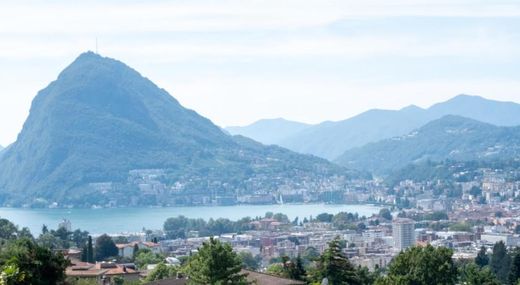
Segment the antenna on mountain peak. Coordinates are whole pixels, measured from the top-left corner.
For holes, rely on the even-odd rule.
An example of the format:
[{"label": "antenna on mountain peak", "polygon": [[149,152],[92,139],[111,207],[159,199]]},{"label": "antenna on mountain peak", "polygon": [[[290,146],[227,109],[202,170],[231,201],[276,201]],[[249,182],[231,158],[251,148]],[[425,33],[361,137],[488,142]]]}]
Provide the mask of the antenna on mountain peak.
[{"label": "antenna on mountain peak", "polygon": [[96,36],[96,44],[95,49],[95,53],[98,54],[98,39]]}]

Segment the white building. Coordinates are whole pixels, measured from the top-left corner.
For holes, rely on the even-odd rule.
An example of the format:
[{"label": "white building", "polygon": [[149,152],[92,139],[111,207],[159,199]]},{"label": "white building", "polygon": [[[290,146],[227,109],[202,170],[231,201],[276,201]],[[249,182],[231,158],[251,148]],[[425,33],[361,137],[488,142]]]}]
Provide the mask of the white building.
[{"label": "white building", "polygon": [[122,257],[128,257],[128,258],[132,257],[134,253],[134,248],[136,244],[138,248],[139,249],[148,249],[153,253],[161,253],[161,250],[160,245],[152,242],[131,242],[133,243],[123,244],[115,244],[118,249],[118,255]]},{"label": "white building", "polygon": [[400,251],[412,246],[415,244],[415,231],[414,233],[415,226],[415,222],[410,219],[398,218],[400,219],[395,219],[392,223],[392,228],[394,243],[394,248],[396,251]]},{"label": "white building", "polygon": [[68,232],[72,232],[72,225],[70,221],[70,220],[67,219],[63,219],[58,225],[58,229],[62,228],[66,230]]}]

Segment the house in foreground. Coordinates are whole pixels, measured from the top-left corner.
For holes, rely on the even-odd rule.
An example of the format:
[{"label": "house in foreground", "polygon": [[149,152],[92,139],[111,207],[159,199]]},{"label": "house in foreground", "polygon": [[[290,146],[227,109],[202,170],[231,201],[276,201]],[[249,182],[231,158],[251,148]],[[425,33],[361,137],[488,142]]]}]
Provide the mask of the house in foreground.
[{"label": "house in foreground", "polygon": [[71,260],[71,265],[66,270],[66,276],[69,281],[77,281],[81,279],[92,280],[96,281],[97,284],[104,285],[113,285],[116,277],[122,278],[126,281],[138,281],[140,278],[139,271],[125,265],[117,264],[113,262],[106,262],[88,263],[75,260]]},{"label": "house in foreground", "polygon": [[160,245],[158,243],[148,242],[144,242],[138,241],[140,242],[134,242],[123,244],[115,244],[118,249],[118,255],[121,257],[131,258],[133,256],[135,247],[137,244],[138,249],[148,249],[153,253],[160,253],[161,251]]}]

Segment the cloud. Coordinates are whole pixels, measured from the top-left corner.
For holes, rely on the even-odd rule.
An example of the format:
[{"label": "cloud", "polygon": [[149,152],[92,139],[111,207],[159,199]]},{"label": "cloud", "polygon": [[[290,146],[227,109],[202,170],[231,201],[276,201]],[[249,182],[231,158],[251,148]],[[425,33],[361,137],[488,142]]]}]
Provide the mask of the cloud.
[{"label": "cloud", "polygon": [[130,32],[178,32],[182,31],[193,32],[224,31],[249,31],[257,29],[293,29],[325,26],[345,18],[374,17],[424,16],[475,17],[513,17],[520,16],[520,5],[512,1],[471,1],[467,0],[441,1],[428,0],[406,1],[365,0],[361,1],[337,0],[333,1],[329,0],[229,0],[217,1],[205,0],[199,1],[192,1],[20,1],[4,3],[0,12],[0,33],[33,34],[108,34]]},{"label": "cloud", "polygon": [[398,108],[412,103],[424,106],[460,93],[473,93],[497,99],[515,100],[520,86],[513,80],[518,74],[520,35],[516,27],[520,22],[520,5],[519,1],[455,0],[358,0],[178,0],[172,1],[110,0],[68,1],[62,0],[3,1],[0,5],[0,79],[0,122],[4,123],[0,132],[0,145],[12,142],[26,117],[32,97],[81,52],[94,49],[97,37],[101,54],[122,60],[165,87],[183,103],[222,125],[244,124],[263,117],[282,117],[309,122],[343,119],[370,108]]},{"label": "cloud", "polygon": [[515,90],[520,90],[520,82],[515,80],[483,79],[419,80],[372,84],[369,79],[362,81],[342,80],[322,78],[302,78],[293,80],[270,78],[214,77],[173,83],[160,80],[163,86],[173,94],[185,106],[192,108],[223,126],[248,124],[262,118],[284,117],[288,119],[310,123],[317,123],[328,120],[342,120],[373,108],[390,109],[399,109],[411,104],[426,107],[460,94],[473,94],[505,101],[518,101],[518,94]]}]

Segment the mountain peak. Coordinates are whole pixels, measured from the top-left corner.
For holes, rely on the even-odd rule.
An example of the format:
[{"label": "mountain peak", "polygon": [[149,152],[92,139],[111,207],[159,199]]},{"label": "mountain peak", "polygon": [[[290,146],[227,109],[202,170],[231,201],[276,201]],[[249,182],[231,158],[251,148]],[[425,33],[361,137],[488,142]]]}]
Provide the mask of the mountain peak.
[{"label": "mountain peak", "polygon": [[461,129],[470,127],[474,128],[486,126],[492,126],[492,125],[480,121],[465,117],[457,115],[446,115],[438,119],[431,121],[420,128],[420,130],[435,128],[440,126],[443,128],[457,128]]},{"label": "mountain peak", "polygon": [[[169,94],[122,62],[89,51],[80,55],[60,75],[57,80],[39,92],[33,101],[29,115],[16,142],[0,153],[0,205],[47,204],[55,201],[61,204],[85,206],[98,205],[108,205],[115,201],[120,205],[141,204],[159,205],[192,204],[192,194],[210,196],[202,190],[212,185],[214,191],[226,196],[234,196],[237,189],[244,189],[241,181],[263,179],[254,186],[265,191],[265,185],[281,175],[297,183],[299,178],[293,173],[305,173],[306,177],[312,176],[316,180],[344,173],[344,170],[322,159],[295,154],[286,150],[258,145],[242,140],[237,140],[225,134],[209,120],[182,106]],[[157,181],[161,186],[152,181],[153,189],[142,189],[140,176],[151,172],[159,174]],[[163,195],[173,184],[182,185],[183,199],[171,194],[166,201]],[[272,169],[284,169],[282,174]],[[255,165],[267,165],[260,168]]]},{"label": "mountain peak", "polygon": [[460,94],[456,96],[449,100],[448,101],[466,100],[479,100],[489,101],[489,100],[481,96],[476,95],[464,94]]},{"label": "mountain peak", "polygon": [[67,67],[62,71],[58,77],[58,79],[73,77],[80,77],[84,80],[101,75],[130,74],[136,75],[140,77],[140,74],[136,71],[122,62],[112,58],[100,55],[91,51],[82,53]]},{"label": "mountain peak", "polygon": [[408,112],[412,111],[414,112],[417,111],[424,111],[424,109],[413,104],[409,105],[399,110],[402,111]]}]

